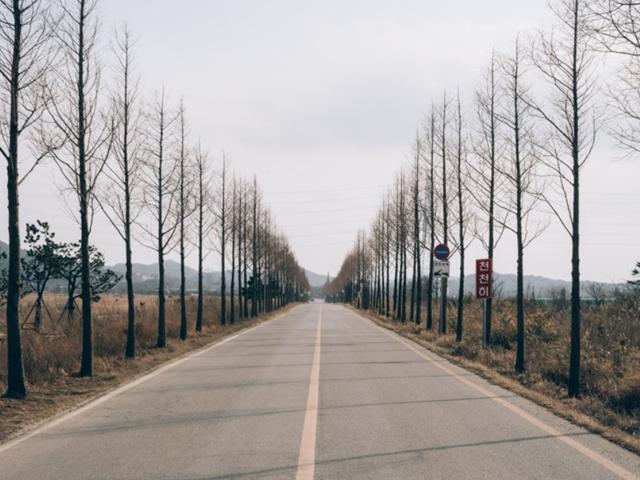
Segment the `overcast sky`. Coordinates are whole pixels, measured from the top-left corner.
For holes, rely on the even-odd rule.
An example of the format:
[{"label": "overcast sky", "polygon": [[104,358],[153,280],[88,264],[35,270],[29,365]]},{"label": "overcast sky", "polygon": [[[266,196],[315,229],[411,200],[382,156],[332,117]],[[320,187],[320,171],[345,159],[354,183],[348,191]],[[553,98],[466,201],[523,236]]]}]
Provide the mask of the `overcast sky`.
[{"label": "overcast sky", "polygon": [[[434,0],[325,0],[318,2],[295,0],[101,0],[102,35],[110,35],[115,24],[126,20],[139,39],[136,55],[144,89],[148,94],[164,86],[175,101],[184,95],[194,141],[199,137],[217,159],[224,148],[237,172],[250,176],[255,173],[279,224],[287,234],[302,265],[319,273],[336,273],[359,228],[367,228],[396,172],[411,153],[411,142],[431,102],[440,98],[443,90],[460,88],[464,99],[470,99],[476,82],[486,65],[493,49],[510,51],[517,32],[530,33],[549,24],[550,15],[545,0],[459,0],[453,3]],[[618,151],[601,147],[584,170],[584,216],[582,265],[585,278],[603,281],[625,281],[635,261],[640,260],[640,197],[638,193],[640,161],[620,160]],[[79,230],[63,207],[54,166],[43,166],[22,186],[21,223],[48,219],[62,240],[76,240]],[[527,252],[527,273],[569,279],[570,244],[565,233],[553,222],[546,232]],[[97,218],[92,241],[105,252],[109,263],[123,261],[122,244],[103,219]],[[497,252],[496,271],[515,272],[513,241],[507,238]],[[154,263],[154,253],[141,247],[135,248],[135,262]],[[6,233],[6,199],[3,194],[0,225]],[[473,247],[469,259],[482,255],[479,246]],[[207,269],[217,269],[218,262],[212,255]]]}]

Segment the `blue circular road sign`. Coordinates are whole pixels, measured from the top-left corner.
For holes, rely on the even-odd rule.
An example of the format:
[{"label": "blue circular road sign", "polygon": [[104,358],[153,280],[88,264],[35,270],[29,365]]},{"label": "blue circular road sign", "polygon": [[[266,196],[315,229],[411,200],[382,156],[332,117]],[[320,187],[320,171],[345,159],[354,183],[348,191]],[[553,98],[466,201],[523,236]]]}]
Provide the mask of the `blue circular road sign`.
[{"label": "blue circular road sign", "polygon": [[448,246],[444,244],[440,244],[435,247],[434,251],[434,255],[437,259],[442,260],[446,260],[449,258],[450,254],[450,250]]}]

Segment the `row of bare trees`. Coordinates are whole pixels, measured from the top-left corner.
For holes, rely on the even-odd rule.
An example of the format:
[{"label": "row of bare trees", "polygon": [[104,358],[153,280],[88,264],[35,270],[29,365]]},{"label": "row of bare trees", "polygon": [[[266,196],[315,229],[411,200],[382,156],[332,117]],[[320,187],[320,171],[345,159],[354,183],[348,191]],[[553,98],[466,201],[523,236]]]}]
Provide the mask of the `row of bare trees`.
[{"label": "row of bare trees", "polygon": [[[113,74],[108,83],[98,50],[101,40],[96,0],[1,0],[0,5],[0,151],[7,161],[7,179],[9,244],[6,311],[7,323],[8,368],[6,397],[22,398],[26,395],[20,327],[20,257],[19,186],[43,159],[53,159],[66,186],[65,193],[79,226],[80,292],[82,320],[82,352],[79,375],[94,375],[94,337],[91,304],[96,294],[91,275],[91,228],[97,215],[106,217],[121,238],[125,261],[128,310],[125,357],[135,357],[135,314],[133,280],[133,250],[136,243],[151,248],[158,256],[158,310],[157,347],[166,347],[165,262],[167,255],[176,250],[180,258],[181,339],[187,339],[190,322],[197,331],[202,331],[204,302],[203,272],[206,258],[213,250],[219,254],[221,275],[220,296],[220,324],[270,311],[296,299],[309,288],[303,271],[299,266],[284,236],[277,230],[267,207],[263,204],[257,182],[245,180],[230,172],[226,156],[215,169],[204,149],[191,143],[185,103],[173,103],[163,89],[149,99],[141,91],[136,66],[134,37],[126,26],[117,30],[112,42]],[[198,316],[192,323],[187,316],[185,277],[186,258],[194,251],[198,251]]]},{"label": "row of bare trees", "polygon": [[[583,167],[592,154],[600,127],[605,125],[624,148],[633,152],[639,151],[640,82],[640,7],[633,2],[614,0],[587,2],[583,0],[558,0],[551,5],[557,21],[552,31],[542,31],[525,43],[518,37],[510,54],[492,54],[484,77],[478,82],[471,104],[463,108],[460,94],[454,97],[445,93],[439,103],[433,105],[414,146],[414,161],[400,171],[368,234],[361,233],[334,281],[327,288],[328,295],[403,321],[422,322],[422,295],[426,296],[426,329],[434,328],[434,297],[440,296],[438,333],[447,333],[448,276],[440,276],[440,292],[436,292],[433,251],[437,242],[449,244],[459,261],[459,289],[457,293],[456,340],[462,340],[464,328],[464,295],[465,253],[471,241],[480,241],[491,260],[505,233],[514,234],[517,265],[517,292],[515,306],[517,326],[516,372],[525,371],[525,251],[549,223],[549,209],[571,239],[571,345],[568,390],[573,397],[580,394],[580,329],[581,325],[580,268],[580,186]],[[621,65],[605,94],[595,60],[604,53],[621,57]],[[491,344],[492,305],[491,298],[484,303],[484,344]],[[425,258],[428,263],[427,275],[422,275]]]}]

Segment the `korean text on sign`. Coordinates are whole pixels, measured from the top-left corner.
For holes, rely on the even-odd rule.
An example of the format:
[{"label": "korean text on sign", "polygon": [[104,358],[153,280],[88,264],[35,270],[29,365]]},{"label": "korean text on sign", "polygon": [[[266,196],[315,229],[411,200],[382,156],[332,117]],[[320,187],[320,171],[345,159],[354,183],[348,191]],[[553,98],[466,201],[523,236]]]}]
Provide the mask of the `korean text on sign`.
[{"label": "korean text on sign", "polygon": [[476,261],[476,297],[479,299],[484,299],[491,298],[492,294],[492,263],[491,259],[480,259]]}]

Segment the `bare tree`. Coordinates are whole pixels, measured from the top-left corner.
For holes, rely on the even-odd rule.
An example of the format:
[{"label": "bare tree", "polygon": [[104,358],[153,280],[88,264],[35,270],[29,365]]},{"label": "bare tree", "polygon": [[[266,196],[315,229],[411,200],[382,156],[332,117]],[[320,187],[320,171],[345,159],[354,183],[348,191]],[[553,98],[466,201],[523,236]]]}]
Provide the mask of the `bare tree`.
[{"label": "bare tree", "polygon": [[594,0],[585,4],[590,14],[589,22],[596,41],[596,45],[606,52],[614,54],[622,59],[615,82],[609,89],[609,96],[613,109],[617,115],[617,120],[608,131],[619,143],[623,148],[633,154],[640,154],[640,3],[633,0]]},{"label": "bare tree", "polygon": [[528,89],[524,86],[520,44],[517,38],[514,55],[505,59],[502,66],[506,79],[504,87],[507,103],[503,113],[499,114],[500,120],[510,132],[506,140],[510,152],[498,168],[505,181],[504,197],[495,203],[507,214],[501,225],[516,235],[517,247],[517,282],[516,305],[517,325],[516,372],[521,373],[525,371],[525,326],[524,253],[526,248],[543,230],[542,223],[533,224],[531,218],[542,195],[538,176],[539,156],[536,150],[530,118],[531,110],[523,98],[528,97]]},{"label": "bare tree", "polygon": [[218,227],[218,241],[221,265],[220,302],[220,317],[219,319],[220,325],[225,325],[227,320],[226,283],[226,247],[228,240],[229,231],[227,223],[228,207],[228,195],[227,191],[228,187],[228,162],[225,154],[223,153],[222,163],[221,168],[219,182],[218,208],[216,212]]},{"label": "bare tree", "polygon": [[260,277],[259,270],[258,248],[259,232],[259,222],[261,207],[261,201],[256,179],[255,176],[253,180],[252,197],[252,265],[251,290],[251,297],[252,301],[251,310],[251,316],[255,318],[258,316],[258,302]]},{"label": "bare tree", "polygon": [[421,224],[420,211],[420,160],[422,152],[422,147],[419,136],[416,138],[416,144],[415,161],[413,175],[413,190],[412,194],[413,210],[413,265],[412,274],[413,278],[412,285],[411,306],[410,317],[418,326],[421,322],[422,283],[421,259],[420,224]]},{"label": "bare tree", "polygon": [[[497,168],[503,154],[503,149],[499,142],[500,132],[499,128],[498,109],[501,98],[501,91],[497,74],[498,64],[495,54],[492,54],[491,62],[480,87],[476,92],[475,99],[477,114],[477,132],[474,151],[476,160],[467,164],[471,173],[468,177],[472,186],[469,191],[473,198],[477,208],[483,213],[482,217],[478,216],[475,234],[487,252],[487,257],[493,261],[495,250],[504,232],[501,226],[504,222],[496,207],[496,200],[502,187]],[[493,307],[492,298],[484,299],[483,326],[483,346],[490,344]]]},{"label": "bare tree", "polygon": [[208,154],[199,146],[196,152],[195,157],[198,190],[197,197],[197,240],[198,262],[197,311],[195,328],[196,332],[201,332],[203,324],[204,302],[203,279],[204,247],[204,240],[209,234],[213,227],[213,223],[208,206],[212,203],[211,194],[209,188],[210,178],[208,164]]},{"label": "bare tree", "polygon": [[230,313],[229,320],[230,324],[234,324],[236,319],[235,302],[235,292],[236,242],[236,233],[238,229],[238,179],[234,176],[232,183],[231,208],[231,223],[230,227],[231,245],[231,261],[230,284]]},{"label": "bare tree", "polygon": [[116,119],[113,154],[107,163],[104,171],[107,182],[97,200],[105,215],[123,241],[125,248],[125,276],[127,288],[127,334],[125,352],[125,358],[135,358],[136,343],[135,306],[133,284],[132,249],[132,228],[140,211],[140,205],[136,204],[140,182],[141,150],[140,109],[138,103],[139,90],[137,78],[134,77],[133,39],[129,27],[125,25],[116,32],[114,49],[117,61],[117,88],[113,93],[113,108]]},{"label": "bare tree", "polygon": [[558,0],[552,9],[560,25],[559,34],[540,35],[534,50],[533,61],[538,70],[547,81],[550,89],[550,100],[546,105],[530,104],[536,114],[542,118],[548,127],[545,142],[541,144],[545,165],[556,180],[556,196],[545,194],[544,199],[570,237],[572,245],[571,262],[571,345],[568,392],[570,396],[578,396],[580,392],[580,364],[581,308],[580,285],[580,176],[582,168],[593,150],[598,124],[598,117],[593,106],[596,89],[594,74],[592,49],[589,42],[586,4],[585,0]]},{"label": "bare tree", "polygon": [[385,271],[385,305],[384,309],[386,318],[390,316],[390,276],[391,254],[392,228],[391,230],[391,216],[392,212],[390,206],[390,198],[387,196],[383,206],[384,243],[385,261],[384,269]]},{"label": "bare tree", "polygon": [[427,136],[429,144],[428,177],[427,181],[428,199],[428,203],[429,253],[429,272],[427,288],[427,313],[426,328],[430,331],[433,327],[433,303],[434,281],[434,257],[433,253],[435,248],[436,234],[436,184],[435,161],[435,149],[436,123],[435,108],[432,106]]},{"label": "bare tree", "polygon": [[19,185],[43,156],[38,156],[33,164],[27,168],[26,175],[20,176],[20,169],[23,164],[19,155],[22,135],[40,119],[44,110],[45,84],[53,58],[51,47],[51,28],[48,2],[41,0],[1,0],[0,6],[0,135],[2,142],[0,152],[7,162],[8,241],[9,245],[6,303],[7,343],[7,389],[4,396],[12,398],[22,398],[26,396],[20,329],[19,307],[20,297],[20,254],[21,242],[19,224]]},{"label": "bare tree", "polygon": [[237,188],[236,225],[237,265],[236,271],[237,275],[238,303],[238,318],[242,320],[246,315],[244,307],[243,309],[242,280],[243,250],[244,234],[246,219],[244,215],[245,211],[245,202],[246,202],[244,181],[239,178]]},{"label": "bare tree", "polygon": [[243,202],[242,215],[244,220],[242,224],[242,234],[243,238],[242,247],[242,256],[243,260],[242,265],[242,282],[244,287],[243,294],[243,314],[245,318],[250,317],[250,312],[248,306],[249,297],[247,289],[248,287],[248,269],[249,257],[248,253],[249,245],[249,223],[248,219],[250,206],[249,203],[249,198],[250,186],[246,181],[243,185]]},{"label": "bare tree", "polygon": [[180,339],[185,341],[188,335],[188,324],[186,298],[186,278],[185,274],[186,262],[186,245],[188,241],[186,223],[195,210],[194,205],[187,193],[191,191],[191,162],[186,144],[187,130],[186,123],[184,102],[181,100],[178,115],[179,137],[179,152],[177,160],[178,168],[178,215],[179,231],[180,279]]},{"label": "bare tree", "polygon": [[455,170],[456,186],[455,192],[457,202],[456,221],[458,229],[457,236],[454,241],[460,259],[456,327],[456,341],[461,341],[463,333],[464,311],[464,295],[466,251],[468,247],[469,238],[467,236],[467,231],[470,217],[468,205],[468,188],[466,182],[463,177],[467,178],[468,165],[467,158],[467,154],[463,129],[464,129],[461,101],[459,92],[458,92],[456,105],[457,109],[455,122],[456,138]]},{"label": "bare tree", "polygon": [[[96,57],[98,25],[97,12],[97,0],[73,0],[61,4],[63,15],[57,31],[58,48],[63,58],[62,67],[56,70],[56,80],[49,94],[50,100],[48,107],[49,116],[54,125],[53,129],[45,134],[45,143],[73,195],[77,197],[79,209],[78,220],[81,232],[80,238],[82,319],[83,331],[80,376],[93,376],[93,328],[91,311],[90,232],[93,216],[96,185],[109,156],[113,141],[114,121],[110,114],[101,110],[101,69]],[[64,142],[64,148],[56,149],[56,147]]]},{"label": "bare tree", "polygon": [[[444,244],[448,244],[449,240],[449,223],[448,186],[449,178],[447,172],[447,168],[449,160],[447,137],[447,132],[450,120],[448,116],[449,100],[445,92],[441,106],[440,119],[440,129],[437,133],[438,137],[440,151],[441,169],[441,181],[442,188],[440,193],[441,197],[442,215],[442,240]],[[446,334],[447,328],[448,277],[441,276],[441,297],[439,331],[442,335]]]},{"label": "bare tree", "polygon": [[146,122],[147,132],[147,150],[142,171],[142,179],[144,186],[143,200],[152,222],[148,224],[144,223],[140,224],[150,241],[141,240],[142,243],[155,251],[158,257],[158,329],[156,346],[161,349],[167,346],[166,338],[165,257],[175,246],[175,235],[180,225],[179,204],[179,183],[175,180],[180,166],[171,151],[175,148],[177,115],[168,109],[164,89],[150,105]]}]

